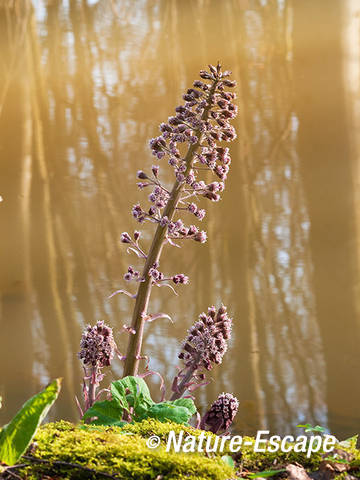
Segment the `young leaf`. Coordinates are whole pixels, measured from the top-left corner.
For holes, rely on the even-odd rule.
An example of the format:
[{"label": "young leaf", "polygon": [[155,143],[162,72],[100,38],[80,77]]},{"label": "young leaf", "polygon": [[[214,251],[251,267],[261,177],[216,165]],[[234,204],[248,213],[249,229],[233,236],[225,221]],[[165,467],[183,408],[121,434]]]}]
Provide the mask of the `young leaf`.
[{"label": "young leaf", "polygon": [[[146,383],[143,379],[139,377],[128,376],[118,381],[124,386],[124,387],[128,389],[135,399],[135,406],[141,399],[150,405],[154,403],[151,397],[150,392]],[[117,382],[112,382],[115,383]]]},{"label": "young leaf", "polygon": [[91,419],[95,417],[97,418],[91,420],[91,424],[95,425],[116,426],[122,426],[126,423],[121,421],[122,416],[123,414],[123,409],[116,399],[112,399],[114,400],[108,401],[109,400],[95,402],[85,413],[82,420]]},{"label": "young leaf", "polygon": [[4,427],[0,433],[0,461],[8,465],[14,465],[26,450],[35,434],[37,429],[47,414],[49,410],[57,398],[61,387],[61,379],[56,379],[45,389],[28,400],[9,423]]},{"label": "young leaf", "polygon": [[[144,401],[136,401],[136,406],[133,411],[135,415],[135,420],[146,418],[146,414],[148,410],[150,405],[146,402]],[[135,403],[135,399],[133,394],[128,394],[126,397],[127,402],[130,407],[134,407]]]},{"label": "young leaf", "polygon": [[318,425],[314,427],[310,424],[300,424],[296,426],[299,428],[305,428],[305,432],[318,433],[323,433],[325,432],[325,428]]},{"label": "young leaf", "polygon": [[343,464],[350,464],[351,462],[349,460],[343,459],[339,457],[335,456],[329,456],[323,459],[326,461],[329,461],[334,463]]},{"label": "young leaf", "polygon": [[284,469],[281,469],[277,470],[269,470],[261,472],[256,472],[248,474],[248,478],[250,479],[261,478],[266,478],[271,477],[280,473],[286,472],[286,470]]},{"label": "young leaf", "polygon": [[230,455],[223,455],[221,458],[222,461],[232,468],[235,468],[235,463],[233,459]]},{"label": "young leaf", "polygon": [[122,379],[112,383],[111,392],[120,385],[126,390],[128,390],[130,393],[126,395],[126,401],[129,406],[133,407],[136,416],[141,417],[145,414],[149,407],[153,405],[154,403],[150,395],[150,392],[145,381],[139,377],[128,376]]},{"label": "young leaf", "polygon": [[112,398],[117,401],[117,402],[122,409],[129,410],[129,405],[126,399],[126,390],[121,380],[118,380],[111,383],[110,391],[111,391]]}]

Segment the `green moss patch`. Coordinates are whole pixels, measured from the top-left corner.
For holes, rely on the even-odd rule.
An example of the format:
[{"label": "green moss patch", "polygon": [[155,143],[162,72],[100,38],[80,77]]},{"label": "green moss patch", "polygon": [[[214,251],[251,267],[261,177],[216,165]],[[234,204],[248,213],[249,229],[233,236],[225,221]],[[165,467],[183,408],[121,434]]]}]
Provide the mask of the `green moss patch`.
[{"label": "green moss patch", "polygon": [[[38,479],[50,474],[52,478],[75,479],[107,478],[100,473],[108,474],[123,479],[153,480],[158,477],[164,480],[199,479],[197,480],[214,479],[225,480],[234,476],[234,471],[222,461],[220,457],[208,458],[204,455],[197,453],[178,453],[166,452],[164,444],[153,450],[147,447],[146,440],[152,432],[164,438],[170,430],[180,431],[183,427],[193,434],[197,430],[180,426],[176,424],[164,424],[151,420],[147,420],[137,424],[124,427],[105,427],[75,426],[66,422],[60,422],[47,424],[39,430],[35,438],[35,447],[32,454],[36,459],[48,461],[50,463],[34,463],[21,472],[29,479]],[[87,469],[65,466],[65,462],[69,464],[76,464]]]}]

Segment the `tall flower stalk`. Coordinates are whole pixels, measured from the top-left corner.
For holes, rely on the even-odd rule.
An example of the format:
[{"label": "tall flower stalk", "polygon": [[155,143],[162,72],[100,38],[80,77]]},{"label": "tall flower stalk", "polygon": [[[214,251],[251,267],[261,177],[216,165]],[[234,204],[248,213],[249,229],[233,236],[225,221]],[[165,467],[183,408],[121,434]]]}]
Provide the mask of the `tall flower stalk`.
[{"label": "tall flower stalk", "polygon": [[[237,84],[228,78],[232,72],[226,71],[222,72],[220,64],[216,66],[209,65],[209,71],[200,71],[201,80],[196,81],[183,97],[186,103],[176,108],[176,114],[160,125],[161,136],[150,140],[150,146],[153,154],[159,160],[167,158],[170,166],[174,169],[175,180],[171,190],[161,183],[159,166],[153,165],[151,175],[139,170],[139,189],[152,188],[149,198],[152,205],[145,211],[139,204],[134,206],[132,212],[134,217],[141,223],[147,220],[156,224],[156,230],[148,254],[140,245],[140,231],[135,231],[132,237],[125,231],[120,239],[140,258],[144,259],[144,266],[141,273],[130,266],[124,280],[139,282],[136,295],[132,295],[123,290],[119,291],[131,295],[135,300],[135,305],[130,326],[124,326],[129,333],[129,341],[125,357],[124,376],[138,374],[145,323],[166,314],[149,315],[148,310],[151,291],[153,286],[186,284],[189,278],[182,274],[167,276],[159,270],[161,253],[165,244],[178,246],[181,241],[191,239],[204,244],[207,238],[206,232],[199,230],[195,225],[185,226],[181,219],[175,219],[175,215],[187,213],[194,215],[198,220],[202,220],[206,212],[195,203],[201,196],[213,201],[219,201],[231,160],[228,149],[216,143],[223,141],[227,142],[236,138],[235,130],[228,121],[237,115],[237,108],[232,102],[236,95],[225,90],[233,87]],[[198,178],[205,171],[212,171],[220,181],[208,183]]]}]

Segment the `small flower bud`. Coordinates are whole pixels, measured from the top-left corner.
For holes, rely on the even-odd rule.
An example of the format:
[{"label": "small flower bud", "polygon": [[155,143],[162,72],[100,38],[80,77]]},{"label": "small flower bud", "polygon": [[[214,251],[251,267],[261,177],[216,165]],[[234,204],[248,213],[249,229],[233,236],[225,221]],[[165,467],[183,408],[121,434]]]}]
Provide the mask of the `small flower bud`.
[{"label": "small flower bud", "polygon": [[123,232],[121,235],[121,242],[124,243],[131,243],[132,241],[130,236],[127,232]]},{"label": "small flower bud", "polygon": [[194,235],[194,240],[199,242],[201,243],[205,243],[207,240],[207,235],[205,231],[201,231]]},{"label": "small flower bud", "polygon": [[189,282],[189,278],[186,275],[182,274],[177,274],[172,277],[172,281],[176,284],[187,284]]},{"label": "small flower bud", "polygon": [[142,179],[148,179],[148,177],[145,172],[144,172],[140,170],[137,173],[137,178]]},{"label": "small flower bud", "polygon": [[161,227],[165,227],[168,223],[169,221],[167,216],[163,216],[165,217],[162,217],[160,221],[160,225]]},{"label": "small flower bud", "polygon": [[226,79],[225,81],[224,79],[224,85],[226,85],[228,87],[235,87],[236,85],[236,81],[234,80],[230,80]]},{"label": "small flower bud", "polygon": [[199,209],[195,214],[195,216],[199,219],[197,220],[202,221],[206,214],[206,213],[205,209]]},{"label": "small flower bud", "polygon": [[198,208],[196,204],[195,203],[191,203],[188,205],[188,209],[191,213],[196,214],[198,210]]},{"label": "small flower bud", "polygon": [[195,225],[190,225],[189,229],[188,230],[188,235],[193,235],[197,234],[199,230],[198,229]]},{"label": "small flower bud", "polygon": [[199,74],[200,77],[204,79],[212,79],[212,75],[208,72],[204,70],[201,70]]},{"label": "small flower bud", "polygon": [[157,179],[159,171],[159,166],[157,165],[153,165],[152,168],[152,172],[153,174]]}]

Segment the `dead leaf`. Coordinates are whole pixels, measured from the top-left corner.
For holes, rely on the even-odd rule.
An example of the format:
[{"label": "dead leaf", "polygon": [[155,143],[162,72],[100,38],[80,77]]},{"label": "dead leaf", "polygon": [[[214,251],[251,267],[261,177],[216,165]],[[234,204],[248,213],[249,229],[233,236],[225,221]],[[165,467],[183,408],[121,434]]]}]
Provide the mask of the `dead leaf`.
[{"label": "dead leaf", "polygon": [[299,465],[295,464],[291,464],[287,465],[286,470],[287,471],[289,480],[311,480],[311,479],[303,467]]}]

